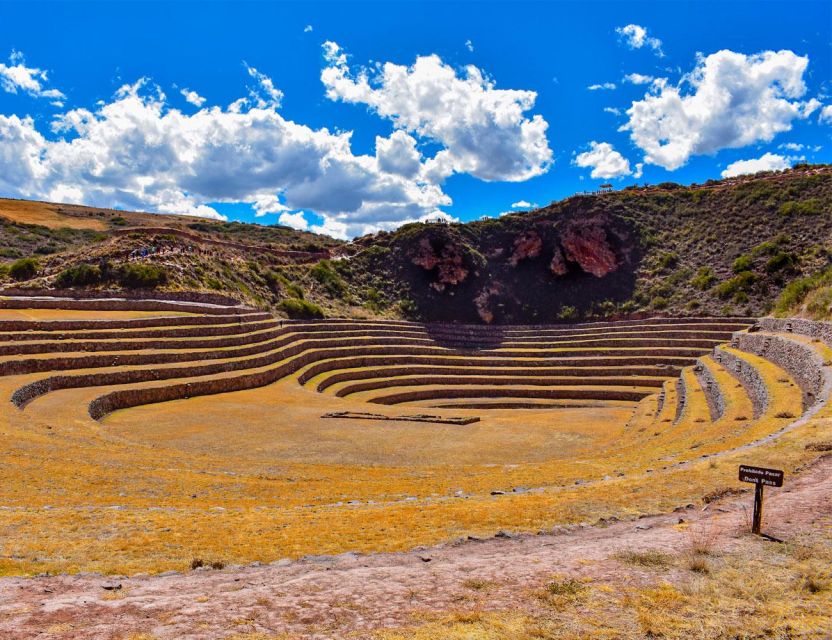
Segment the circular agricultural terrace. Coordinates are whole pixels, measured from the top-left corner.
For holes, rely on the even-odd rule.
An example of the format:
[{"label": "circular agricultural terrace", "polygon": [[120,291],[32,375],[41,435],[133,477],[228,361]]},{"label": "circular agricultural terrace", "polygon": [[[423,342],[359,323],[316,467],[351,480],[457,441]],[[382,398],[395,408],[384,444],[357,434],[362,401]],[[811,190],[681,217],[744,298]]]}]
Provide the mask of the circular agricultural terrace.
[{"label": "circular agricultural terrace", "polygon": [[736,463],[749,461],[789,468],[804,462],[807,442],[819,436],[824,423],[809,418],[824,409],[829,390],[830,329],[823,323],[751,318],[661,318],[566,325],[489,327],[372,320],[286,321],[256,310],[220,301],[70,298],[10,296],[0,299],[0,391],[10,403],[0,418],[0,429],[12,445],[0,478],[10,490],[11,503],[3,515],[6,545],[0,568],[8,574],[82,570],[152,572],[185,568],[194,556],[238,563],[353,551],[402,550],[468,536],[490,536],[501,530],[527,531],[663,512],[737,490]]}]

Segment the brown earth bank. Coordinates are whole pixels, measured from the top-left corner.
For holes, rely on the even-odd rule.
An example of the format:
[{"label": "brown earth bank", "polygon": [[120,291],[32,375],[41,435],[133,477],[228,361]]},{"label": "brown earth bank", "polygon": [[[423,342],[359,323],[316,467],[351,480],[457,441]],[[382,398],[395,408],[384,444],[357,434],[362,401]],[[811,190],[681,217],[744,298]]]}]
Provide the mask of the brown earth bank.
[{"label": "brown earth bank", "polygon": [[[155,576],[64,575],[0,579],[0,638],[200,638],[419,638],[714,637],[828,638],[832,633],[832,587],[829,561],[832,557],[832,456],[826,456],[787,481],[783,489],[767,489],[765,531],[784,542],[771,542],[748,534],[749,494],[713,501],[700,511],[691,505],[671,513],[601,526],[568,526],[534,535],[501,535],[489,540],[474,539],[403,553],[306,557],[299,561],[176,572]],[[699,614],[685,606],[702,598]]]}]

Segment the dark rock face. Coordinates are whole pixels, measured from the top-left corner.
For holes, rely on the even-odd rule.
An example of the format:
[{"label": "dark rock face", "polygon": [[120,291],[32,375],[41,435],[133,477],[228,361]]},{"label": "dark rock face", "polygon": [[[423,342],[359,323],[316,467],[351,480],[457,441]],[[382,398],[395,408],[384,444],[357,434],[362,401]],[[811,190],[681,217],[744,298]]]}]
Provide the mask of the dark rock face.
[{"label": "dark rock face", "polygon": [[553,252],[553,256],[549,268],[552,273],[556,276],[562,276],[568,274],[568,266],[563,253],[560,247],[556,246]]},{"label": "dark rock face", "polygon": [[[625,300],[632,292],[639,252],[634,231],[625,220],[605,211],[577,211],[573,212],[471,227],[457,225],[414,227],[398,238],[392,247],[391,262],[380,266],[384,269],[396,269],[396,280],[406,283],[406,296],[415,303],[419,318],[436,321],[479,322],[490,324],[522,322],[552,322],[564,306],[580,310],[602,300]],[[406,257],[404,261],[396,261],[396,256]]]},{"label": "dark rock face", "polygon": [[514,241],[512,254],[509,259],[509,264],[515,266],[524,259],[535,258],[539,256],[543,248],[543,242],[539,234],[534,229],[520,234]]},{"label": "dark rock face", "polygon": [[458,246],[454,244],[446,242],[439,243],[439,247],[434,246],[438,243],[432,241],[430,237],[422,237],[416,249],[411,255],[412,264],[419,266],[428,271],[436,270],[436,279],[429,285],[439,292],[444,291],[447,285],[457,285],[466,279],[470,270],[465,266],[463,255]]},{"label": "dark rock face", "polygon": [[596,277],[600,278],[616,270],[620,265],[620,261],[609,241],[608,235],[601,221],[590,221],[586,223],[576,223],[567,227],[560,241],[568,260],[577,263],[584,272],[589,273]]}]

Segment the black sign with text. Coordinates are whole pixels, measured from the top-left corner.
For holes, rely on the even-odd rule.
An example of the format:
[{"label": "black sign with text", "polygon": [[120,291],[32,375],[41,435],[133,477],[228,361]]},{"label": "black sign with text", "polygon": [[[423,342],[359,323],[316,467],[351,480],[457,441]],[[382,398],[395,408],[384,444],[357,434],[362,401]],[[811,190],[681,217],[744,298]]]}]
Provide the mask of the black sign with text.
[{"label": "black sign with text", "polygon": [[757,467],[745,465],[740,465],[739,470],[739,481],[777,487],[782,487],[784,478],[784,472],[780,470]]}]

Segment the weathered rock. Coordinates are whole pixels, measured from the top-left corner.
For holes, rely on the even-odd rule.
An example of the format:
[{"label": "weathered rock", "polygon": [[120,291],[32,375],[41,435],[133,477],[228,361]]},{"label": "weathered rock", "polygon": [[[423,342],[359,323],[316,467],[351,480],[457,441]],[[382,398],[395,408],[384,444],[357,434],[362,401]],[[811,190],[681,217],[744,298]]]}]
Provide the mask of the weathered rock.
[{"label": "weathered rock", "polygon": [[411,262],[429,271],[436,269],[437,273],[436,280],[430,285],[437,290],[443,291],[446,285],[455,285],[464,281],[469,273],[469,269],[465,266],[463,256],[458,247],[452,244],[443,243],[440,249],[435,248],[429,237],[423,237],[419,242],[417,248],[411,255]]},{"label": "weathered rock", "polygon": [[586,223],[579,223],[575,222],[567,227],[562,234],[560,242],[565,252],[567,259],[578,264],[582,270],[597,277],[602,277],[616,270],[619,266],[619,261],[614,250],[609,241],[606,231],[599,221],[590,221]]},{"label": "weathered rock", "polygon": [[559,247],[555,247],[552,259],[550,263],[550,271],[557,276],[564,276],[568,271],[568,266],[562,251]]},{"label": "weathered rock", "polygon": [[530,230],[524,232],[515,239],[513,245],[513,251],[508,260],[511,265],[515,266],[521,261],[527,259],[539,257],[543,247],[543,242],[539,234],[535,230]]}]

